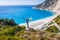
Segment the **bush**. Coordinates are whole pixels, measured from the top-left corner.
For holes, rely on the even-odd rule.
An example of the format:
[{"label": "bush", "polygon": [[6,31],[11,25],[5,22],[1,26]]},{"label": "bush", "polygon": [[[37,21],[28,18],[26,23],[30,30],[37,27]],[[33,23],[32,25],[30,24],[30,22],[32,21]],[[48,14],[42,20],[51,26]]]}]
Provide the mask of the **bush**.
[{"label": "bush", "polygon": [[58,16],[53,20],[60,26],[60,15]]},{"label": "bush", "polygon": [[20,26],[4,26],[0,28],[0,35],[8,35],[13,36],[17,33],[25,29],[25,27],[23,26],[18,27]]},{"label": "bush", "polygon": [[58,27],[57,29],[54,25],[50,27],[45,30],[45,31],[49,32],[58,33],[59,32]]},{"label": "bush", "polygon": [[1,19],[0,20],[0,24],[3,25],[8,25],[13,26],[17,25],[15,21],[13,19],[3,18]]},{"label": "bush", "polygon": [[22,40],[22,38],[15,36],[0,36],[0,40]]}]

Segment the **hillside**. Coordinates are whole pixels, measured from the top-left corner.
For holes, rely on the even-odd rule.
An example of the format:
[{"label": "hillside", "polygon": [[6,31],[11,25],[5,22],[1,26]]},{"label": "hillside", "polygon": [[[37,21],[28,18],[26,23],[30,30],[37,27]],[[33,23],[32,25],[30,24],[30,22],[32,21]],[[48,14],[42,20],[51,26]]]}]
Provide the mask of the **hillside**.
[{"label": "hillside", "polygon": [[[44,31],[39,30],[35,30],[31,29],[28,31],[25,30],[25,26],[20,26],[16,25],[16,23],[12,20],[0,19],[0,23],[4,22],[3,23],[3,26],[1,23],[0,26],[1,24],[0,29],[0,40],[60,40],[60,35],[58,34],[57,36],[58,30],[57,28],[53,26]],[[58,17],[54,19],[60,26],[60,21],[59,23],[60,18],[59,20],[60,17],[58,15]],[[12,22],[14,25],[11,25]],[[56,21],[57,20],[59,21]],[[10,21],[10,22],[9,23],[9,21]],[[10,24],[7,24],[8,23]]]},{"label": "hillside", "polygon": [[42,3],[35,6],[35,8],[40,9],[52,10],[55,8],[58,2],[58,0],[46,0],[46,1]]},{"label": "hillside", "polygon": [[38,30],[38,31],[31,29],[28,31],[27,32],[23,26],[20,27],[16,26],[4,26],[0,28],[0,40],[53,40],[51,39],[55,40],[59,40],[60,38],[60,36],[55,33],[45,32],[47,31],[42,31]]}]

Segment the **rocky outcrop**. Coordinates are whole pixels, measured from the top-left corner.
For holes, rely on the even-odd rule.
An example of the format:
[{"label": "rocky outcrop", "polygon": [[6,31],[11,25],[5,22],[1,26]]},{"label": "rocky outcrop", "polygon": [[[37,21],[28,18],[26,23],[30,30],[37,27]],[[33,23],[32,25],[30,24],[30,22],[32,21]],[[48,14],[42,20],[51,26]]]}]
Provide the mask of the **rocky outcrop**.
[{"label": "rocky outcrop", "polygon": [[41,9],[52,10],[54,9],[58,2],[58,0],[46,0],[46,1],[42,3],[37,5],[37,6],[34,7],[37,9]]}]

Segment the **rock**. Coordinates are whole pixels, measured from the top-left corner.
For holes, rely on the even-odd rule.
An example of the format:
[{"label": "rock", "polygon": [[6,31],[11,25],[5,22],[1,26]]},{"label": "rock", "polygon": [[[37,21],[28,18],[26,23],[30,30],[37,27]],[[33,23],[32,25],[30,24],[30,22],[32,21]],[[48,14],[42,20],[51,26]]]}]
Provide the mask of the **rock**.
[{"label": "rock", "polygon": [[40,9],[47,10],[53,10],[57,4],[58,2],[58,0],[46,0],[46,1],[42,3],[35,6],[36,9]]}]

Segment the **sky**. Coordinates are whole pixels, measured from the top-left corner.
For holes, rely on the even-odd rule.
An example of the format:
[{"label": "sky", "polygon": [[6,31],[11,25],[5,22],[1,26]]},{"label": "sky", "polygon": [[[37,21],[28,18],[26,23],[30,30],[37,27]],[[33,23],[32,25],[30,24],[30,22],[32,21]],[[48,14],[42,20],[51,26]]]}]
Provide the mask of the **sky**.
[{"label": "sky", "polygon": [[35,5],[39,4],[44,1],[46,0],[0,0],[0,5]]}]

